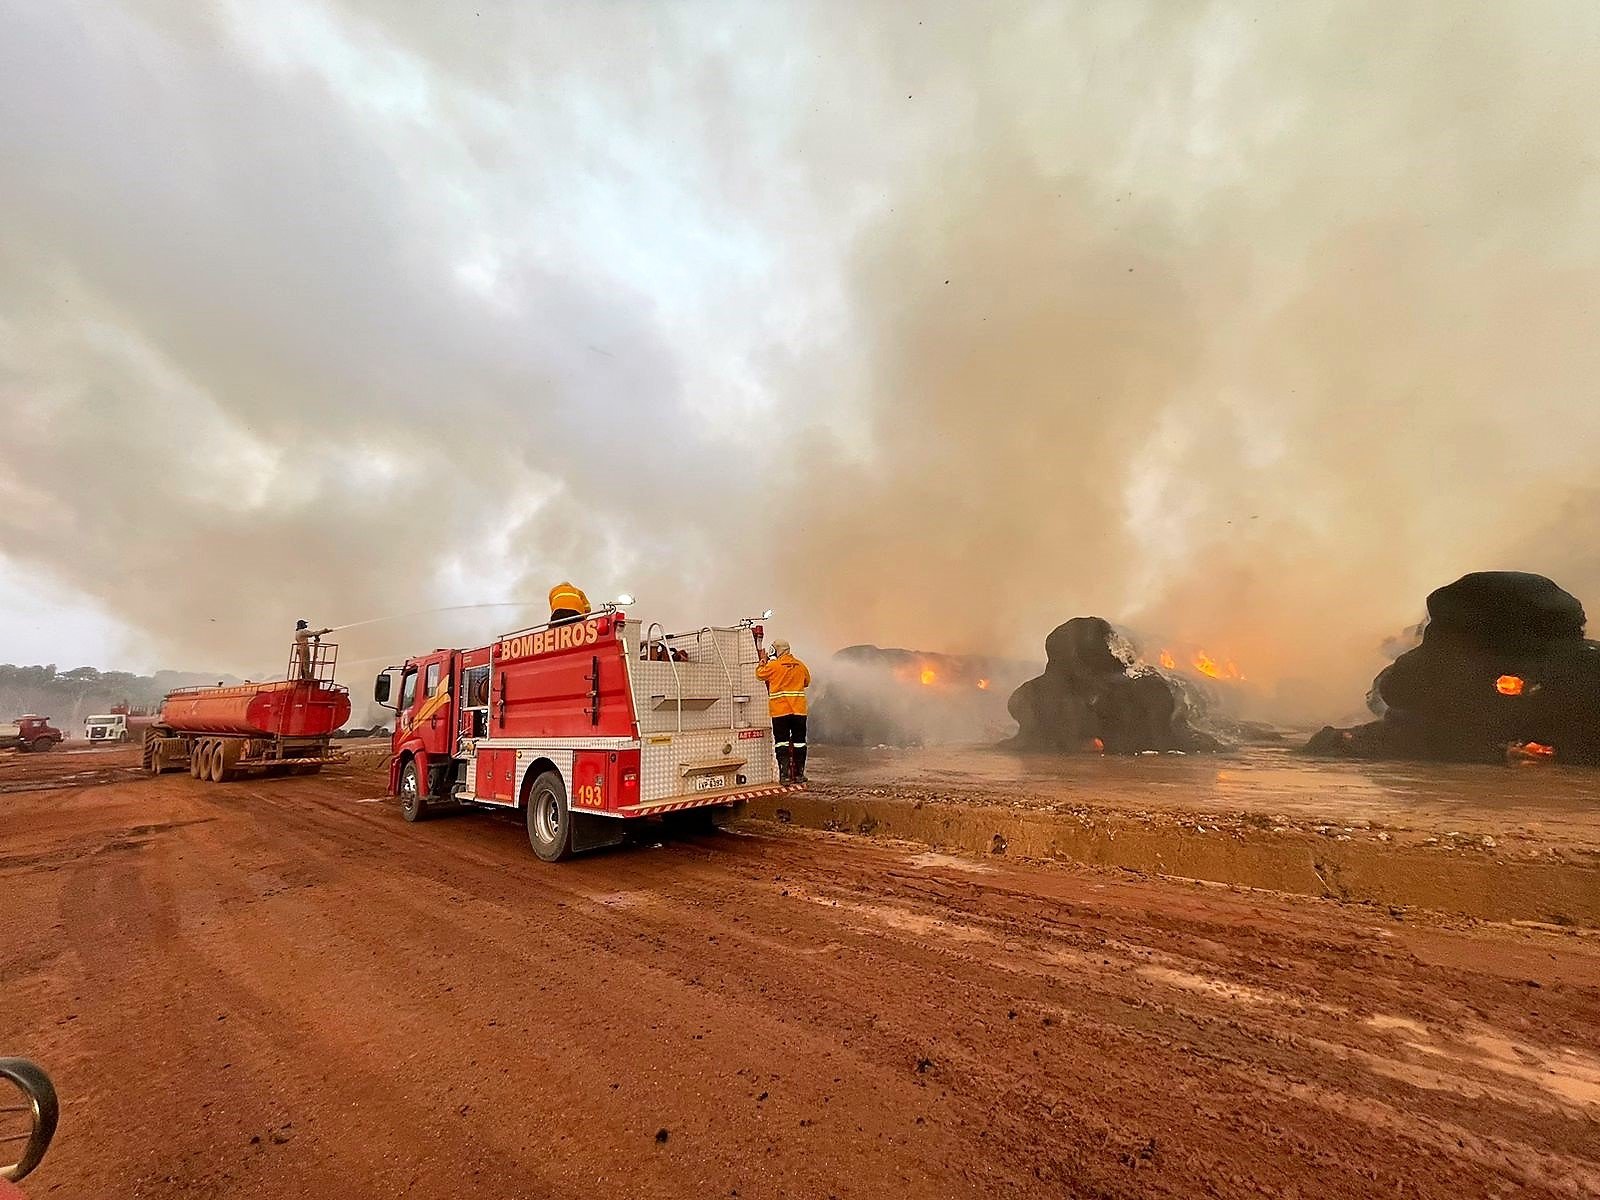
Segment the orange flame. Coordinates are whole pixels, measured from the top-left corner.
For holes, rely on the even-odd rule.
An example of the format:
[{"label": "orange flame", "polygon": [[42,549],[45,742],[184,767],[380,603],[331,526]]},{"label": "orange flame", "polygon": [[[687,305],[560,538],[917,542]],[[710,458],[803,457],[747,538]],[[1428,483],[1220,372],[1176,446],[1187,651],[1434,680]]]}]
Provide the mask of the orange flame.
[{"label": "orange flame", "polygon": [[988,690],[991,682],[988,678],[981,678],[976,681],[977,688],[981,690]]},{"label": "orange flame", "polygon": [[1538,759],[1553,758],[1556,752],[1553,746],[1536,742],[1530,741],[1519,745],[1515,744],[1508,747],[1508,754],[1514,757],[1529,759]]},{"label": "orange flame", "polygon": [[1093,740],[1093,746],[1096,751],[1103,752],[1104,750],[1104,743],[1102,739],[1096,736]]},{"label": "orange flame", "polygon": [[1177,664],[1176,660],[1169,650],[1163,649],[1160,653],[1158,661],[1161,667],[1170,670],[1176,669]]},{"label": "orange flame", "polygon": [[[1495,688],[1500,694],[1508,696],[1517,696],[1523,694],[1525,682],[1521,677],[1507,674],[1499,676],[1495,683]],[[1538,743],[1529,743],[1530,746],[1539,745]]]},{"label": "orange flame", "polygon": [[930,686],[936,682],[937,678],[937,674],[931,667],[922,669],[920,676],[920,681],[923,686]]},{"label": "orange flame", "polygon": [[1197,650],[1193,662],[1194,668],[1209,677],[1217,679],[1243,679],[1242,675],[1235,664],[1230,661],[1225,664],[1220,664],[1203,650]]}]

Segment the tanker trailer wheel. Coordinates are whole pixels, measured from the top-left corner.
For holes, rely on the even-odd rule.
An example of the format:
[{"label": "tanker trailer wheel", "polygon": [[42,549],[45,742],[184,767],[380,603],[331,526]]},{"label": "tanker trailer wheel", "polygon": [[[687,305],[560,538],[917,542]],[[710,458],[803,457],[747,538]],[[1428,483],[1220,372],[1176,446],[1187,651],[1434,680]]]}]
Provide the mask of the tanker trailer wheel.
[{"label": "tanker trailer wheel", "polygon": [[203,778],[212,783],[218,783],[223,781],[227,774],[225,758],[225,742],[220,739],[212,743],[210,751],[203,764]]},{"label": "tanker trailer wheel", "polygon": [[540,774],[533,782],[526,805],[526,819],[530,843],[537,856],[547,862],[561,861],[571,855],[573,822],[562,777],[557,771],[549,770]]},{"label": "tanker trailer wheel", "polygon": [[402,815],[407,822],[414,822],[425,819],[429,814],[429,808],[427,800],[422,791],[421,777],[415,759],[410,759],[405,764],[401,772],[399,783],[399,796]]},{"label": "tanker trailer wheel", "polygon": [[204,739],[192,742],[190,746],[190,760],[189,767],[191,776],[196,779],[204,779],[206,774],[205,767],[209,760],[210,741]]},{"label": "tanker trailer wheel", "polygon": [[156,736],[152,731],[145,735],[142,745],[142,765],[147,772],[153,775],[159,775],[162,769],[161,748]]},{"label": "tanker trailer wheel", "polygon": [[212,782],[223,782],[235,777],[235,767],[243,752],[244,747],[240,739],[226,738],[217,741],[210,763],[210,778]]}]

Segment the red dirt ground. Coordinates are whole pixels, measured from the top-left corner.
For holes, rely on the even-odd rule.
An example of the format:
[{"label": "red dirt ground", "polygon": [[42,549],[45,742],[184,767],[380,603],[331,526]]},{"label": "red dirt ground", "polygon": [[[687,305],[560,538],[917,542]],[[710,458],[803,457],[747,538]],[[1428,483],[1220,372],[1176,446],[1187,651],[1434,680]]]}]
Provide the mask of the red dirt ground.
[{"label": "red dirt ground", "polygon": [[0,765],[0,1052],[34,1056],[55,1074],[65,1108],[55,1147],[26,1187],[32,1196],[646,1197],[1369,1196],[1600,1196],[1600,934],[1519,927],[1260,892],[929,853],[914,845],[766,826],[542,865],[515,822],[473,814],[406,826],[371,768],[216,785],[132,775],[129,751]]}]

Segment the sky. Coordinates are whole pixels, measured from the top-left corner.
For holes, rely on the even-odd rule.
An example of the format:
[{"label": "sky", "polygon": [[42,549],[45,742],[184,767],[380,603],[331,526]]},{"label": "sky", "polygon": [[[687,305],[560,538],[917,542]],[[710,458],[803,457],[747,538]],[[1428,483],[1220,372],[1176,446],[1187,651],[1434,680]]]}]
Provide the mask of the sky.
[{"label": "sky", "polygon": [[[1585,3],[1441,4],[538,4],[291,0],[283,4],[0,1],[0,602],[0,660],[257,672],[279,665],[293,621],[353,623],[341,651],[353,675],[434,645],[478,642],[535,617],[551,583],[572,577],[596,599],[628,591],[669,627],[728,622],[765,608],[814,661],[856,641],[1027,657],[1059,621],[1094,612],[1141,635],[1234,659],[1284,715],[1342,714],[1382,664],[1382,639],[1420,618],[1425,593],[1470,569],[1539,569],[1600,605],[1600,570],[1580,531],[1596,528],[1600,262],[1600,11]],[[524,606],[402,615],[500,601]]]}]

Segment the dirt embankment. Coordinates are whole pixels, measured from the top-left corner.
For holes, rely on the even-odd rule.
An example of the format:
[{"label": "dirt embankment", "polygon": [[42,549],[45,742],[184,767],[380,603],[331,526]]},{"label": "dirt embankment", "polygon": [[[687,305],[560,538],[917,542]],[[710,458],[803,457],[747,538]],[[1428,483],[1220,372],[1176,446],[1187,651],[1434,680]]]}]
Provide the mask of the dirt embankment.
[{"label": "dirt embankment", "polygon": [[635,847],[554,867],[536,861],[517,824],[478,814],[406,826],[368,768],[205,786],[180,775],[1,793],[0,1047],[45,1061],[60,1083],[67,1115],[34,1194],[231,1197],[440,1195],[617,1197],[1138,1196],[1589,1196],[1600,1190],[1600,944],[1591,933],[1496,925],[1063,867],[1023,867],[1008,857],[947,856],[905,844],[750,824],[739,834]]},{"label": "dirt embankment", "polygon": [[906,838],[938,848],[1085,864],[1398,907],[1419,906],[1486,919],[1600,927],[1600,773],[1578,769],[1325,762],[1256,747],[1237,754],[1176,757],[1026,757],[990,751],[823,752],[809,793],[759,802],[752,814],[813,828]]}]

